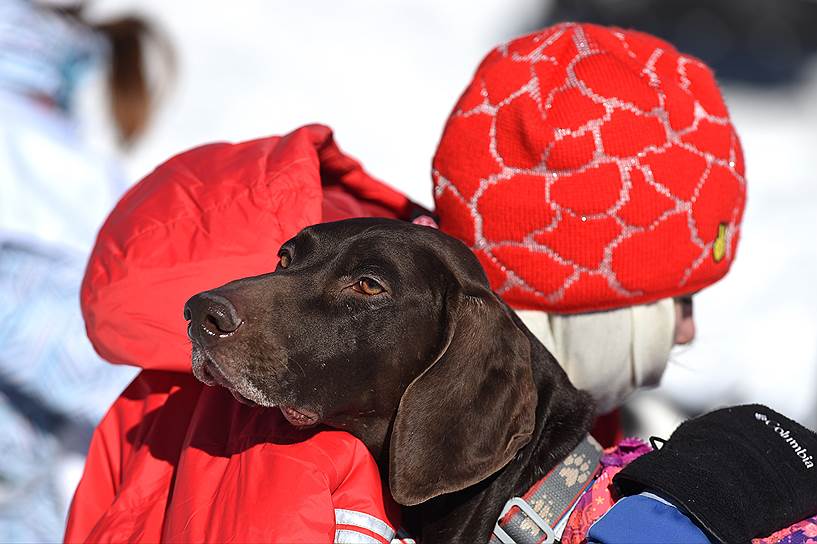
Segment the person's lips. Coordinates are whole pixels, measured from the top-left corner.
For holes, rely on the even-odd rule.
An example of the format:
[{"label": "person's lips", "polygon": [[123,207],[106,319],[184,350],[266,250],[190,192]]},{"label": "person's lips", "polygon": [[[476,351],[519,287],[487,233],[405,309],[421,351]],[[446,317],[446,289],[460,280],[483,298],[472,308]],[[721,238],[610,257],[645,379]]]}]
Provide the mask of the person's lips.
[{"label": "person's lips", "polygon": [[284,416],[291,425],[298,427],[305,427],[317,424],[318,422],[318,414],[302,408],[295,408],[291,406],[280,406],[279,408]]}]

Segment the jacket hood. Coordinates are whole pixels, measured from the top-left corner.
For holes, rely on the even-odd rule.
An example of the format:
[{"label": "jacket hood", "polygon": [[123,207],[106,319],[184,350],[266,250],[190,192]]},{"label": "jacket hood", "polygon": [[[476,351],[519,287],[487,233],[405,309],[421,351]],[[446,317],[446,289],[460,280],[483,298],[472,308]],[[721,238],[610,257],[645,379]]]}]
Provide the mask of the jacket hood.
[{"label": "jacket hood", "polygon": [[279,246],[304,228],[315,223],[361,216],[377,216],[408,219],[416,207],[404,196],[368,175],[358,162],[344,154],[335,143],[329,127],[311,124],[282,137],[270,137],[236,144],[218,143],[201,146],[173,157],[129,190],[117,204],[101,229],[87,267],[80,295],[87,333],[98,353],[111,363],[136,365],[143,368],[190,372],[190,347],[182,311],[184,302],[194,294],[239,278],[273,271]]}]

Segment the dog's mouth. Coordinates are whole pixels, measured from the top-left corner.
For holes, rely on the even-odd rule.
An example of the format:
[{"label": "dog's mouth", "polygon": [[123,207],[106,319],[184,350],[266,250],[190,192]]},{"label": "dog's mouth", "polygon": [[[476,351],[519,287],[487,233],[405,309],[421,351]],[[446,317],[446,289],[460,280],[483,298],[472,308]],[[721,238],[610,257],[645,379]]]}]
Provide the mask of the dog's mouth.
[{"label": "dog's mouth", "polygon": [[279,407],[284,416],[290,424],[296,427],[306,427],[315,425],[318,423],[319,417],[317,413],[301,408],[295,408],[290,406],[283,405]]},{"label": "dog's mouth", "polygon": [[233,397],[238,401],[243,404],[254,407],[260,406],[259,404],[240,393],[230,381],[226,377],[212,360],[208,359],[204,364],[202,368],[202,372],[206,377],[214,382],[212,385],[215,384],[219,385],[229,390]]},{"label": "dog's mouth", "polygon": [[236,400],[243,404],[254,407],[261,406],[260,404],[248,398],[240,392],[226,376],[212,359],[206,355],[200,352],[199,356],[203,359],[197,364],[193,364],[194,374],[200,381],[210,386],[218,385],[223,387],[228,390]]},{"label": "dog's mouth", "polygon": [[[197,379],[210,386],[218,385],[227,389],[237,401],[248,406],[255,407],[264,406],[241,393],[238,388],[225,374],[211,356],[198,346],[194,345],[193,352],[193,372]],[[318,413],[307,409],[288,405],[278,405],[279,409],[287,421],[295,427],[308,427],[318,424],[320,417]]]}]

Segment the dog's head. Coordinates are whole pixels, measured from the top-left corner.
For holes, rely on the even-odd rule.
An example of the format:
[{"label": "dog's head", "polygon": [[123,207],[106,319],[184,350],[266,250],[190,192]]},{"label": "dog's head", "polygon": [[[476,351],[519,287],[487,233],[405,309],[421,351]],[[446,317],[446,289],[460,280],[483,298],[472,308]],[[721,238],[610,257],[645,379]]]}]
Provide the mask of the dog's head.
[{"label": "dog's head", "polygon": [[360,219],[311,226],[280,247],[278,267],[270,274],[238,280],[192,297],[184,307],[193,346],[193,372],[203,383],[226,386],[241,402],[279,407],[291,424],[301,426],[323,423],[355,432],[375,450],[378,440],[389,440],[389,477],[392,494],[402,504],[411,505],[470,486],[500,469],[529,441],[534,428],[537,393],[532,377],[530,340],[502,301],[492,292],[480,264],[464,244],[433,229],[390,220]]}]

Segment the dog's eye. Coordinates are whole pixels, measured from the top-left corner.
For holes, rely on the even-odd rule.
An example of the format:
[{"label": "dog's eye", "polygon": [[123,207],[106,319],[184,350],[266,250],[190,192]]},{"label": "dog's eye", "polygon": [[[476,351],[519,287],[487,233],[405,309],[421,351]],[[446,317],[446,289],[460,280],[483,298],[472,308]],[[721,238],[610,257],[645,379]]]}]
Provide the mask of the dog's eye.
[{"label": "dog's eye", "polygon": [[287,268],[291,262],[291,256],[288,252],[284,251],[280,253],[279,258],[279,264],[281,268]]},{"label": "dog's eye", "polygon": [[361,277],[353,287],[354,290],[363,294],[371,296],[382,293],[384,290],[383,286],[374,279],[367,277]]}]

